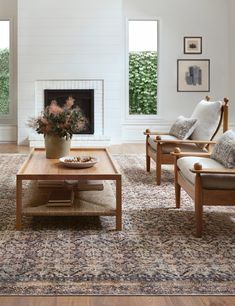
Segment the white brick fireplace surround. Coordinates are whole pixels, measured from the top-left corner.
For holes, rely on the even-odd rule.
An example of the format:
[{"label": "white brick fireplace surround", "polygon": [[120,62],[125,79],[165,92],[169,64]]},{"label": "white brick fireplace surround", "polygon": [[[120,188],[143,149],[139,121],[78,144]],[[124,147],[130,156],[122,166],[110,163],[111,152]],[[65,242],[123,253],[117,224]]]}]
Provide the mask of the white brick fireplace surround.
[{"label": "white brick fireplace surround", "polygon": [[[104,146],[109,145],[110,139],[104,135],[104,81],[96,79],[88,79],[84,80],[40,80],[35,82],[35,115],[37,116],[43,110],[44,106],[44,90],[47,89],[94,89],[94,134],[90,135],[80,135],[74,134],[72,140],[72,147],[79,147],[85,143],[87,147],[88,146]],[[31,147],[42,147],[44,143],[43,135],[40,135],[32,131],[29,136],[29,142]]]}]

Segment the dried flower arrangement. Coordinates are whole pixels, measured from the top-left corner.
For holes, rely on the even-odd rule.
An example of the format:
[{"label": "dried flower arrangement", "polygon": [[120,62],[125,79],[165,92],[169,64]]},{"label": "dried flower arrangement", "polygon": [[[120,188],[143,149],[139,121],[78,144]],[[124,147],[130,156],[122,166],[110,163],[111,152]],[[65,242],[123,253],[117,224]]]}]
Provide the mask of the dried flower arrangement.
[{"label": "dried flower arrangement", "polygon": [[41,115],[36,118],[31,118],[28,122],[28,126],[32,128],[39,134],[58,136],[58,137],[67,139],[72,138],[72,135],[81,131],[85,129],[87,124],[87,121],[83,114],[79,108],[72,108],[74,103],[74,99],[70,95],[67,99],[63,107],[61,107],[58,105],[56,100],[52,100],[49,106],[47,106],[41,114]]}]

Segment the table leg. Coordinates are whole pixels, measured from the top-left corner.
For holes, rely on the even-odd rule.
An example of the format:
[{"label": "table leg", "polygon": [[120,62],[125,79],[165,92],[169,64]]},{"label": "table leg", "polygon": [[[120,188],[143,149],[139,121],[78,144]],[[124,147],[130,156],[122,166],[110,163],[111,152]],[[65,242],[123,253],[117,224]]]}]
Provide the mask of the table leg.
[{"label": "table leg", "polygon": [[116,229],[117,231],[121,231],[122,229],[122,185],[121,176],[120,178],[116,179]]},{"label": "table leg", "polygon": [[18,178],[17,177],[16,190],[16,228],[17,230],[21,230],[22,222],[22,179]]}]

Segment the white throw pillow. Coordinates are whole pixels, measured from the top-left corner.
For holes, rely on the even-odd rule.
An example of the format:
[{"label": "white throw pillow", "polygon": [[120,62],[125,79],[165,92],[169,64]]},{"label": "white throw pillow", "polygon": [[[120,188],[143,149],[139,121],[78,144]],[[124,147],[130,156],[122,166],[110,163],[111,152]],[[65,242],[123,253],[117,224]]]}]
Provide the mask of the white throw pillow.
[{"label": "white throw pillow", "polygon": [[218,126],[221,116],[221,111],[222,103],[221,101],[217,101],[213,102],[202,100],[196,107],[191,117],[192,118],[197,119],[197,125],[190,138],[194,140],[211,140]]},{"label": "white throw pillow", "polygon": [[227,168],[235,168],[235,132],[231,130],[230,130],[226,132],[219,138],[219,139],[212,152],[211,157],[213,159],[222,164]]},{"label": "white throw pillow", "polygon": [[170,130],[169,134],[178,138],[179,139],[183,140],[187,139],[191,135],[195,128],[197,123],[197,119],[187,118],[186,118],[183,116],[179,116],[172,126]]}]

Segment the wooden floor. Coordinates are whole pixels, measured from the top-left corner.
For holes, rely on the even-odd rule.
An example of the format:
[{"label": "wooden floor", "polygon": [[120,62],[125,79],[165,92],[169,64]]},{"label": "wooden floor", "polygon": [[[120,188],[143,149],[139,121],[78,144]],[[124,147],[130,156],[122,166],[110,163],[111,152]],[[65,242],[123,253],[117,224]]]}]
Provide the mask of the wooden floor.
[{"label": "wooden floor", "polygon": [[[235,306],[235,297],[231,296],[69,296],[46,297],[34,296],[5,296],[0,298],[0,306],[77,306]],[[145,148],[144,144],[123,144],[110,147],[110,151],[115,154],[122,154],[143,153],[145,152]],[[0,144],[0,153],[22,153],[26,154],[30,151],[28,147],[18,146],[14,144]]]},{"label": "wooden floor", "polygon": [[75,296],[69,297],[55,297],[0,297],[0,306],[67,306],[235,306],[235,298],[227,296],[228,297],[210,296],[165,296],[161,297],[157,296],[144,296],[146,297],[138,296],[124,296],[120,297],[116,296],[99,296],[101,297],[96,296],[92,297],[93,296],[84,297],[86,296],[76,297]]}]

